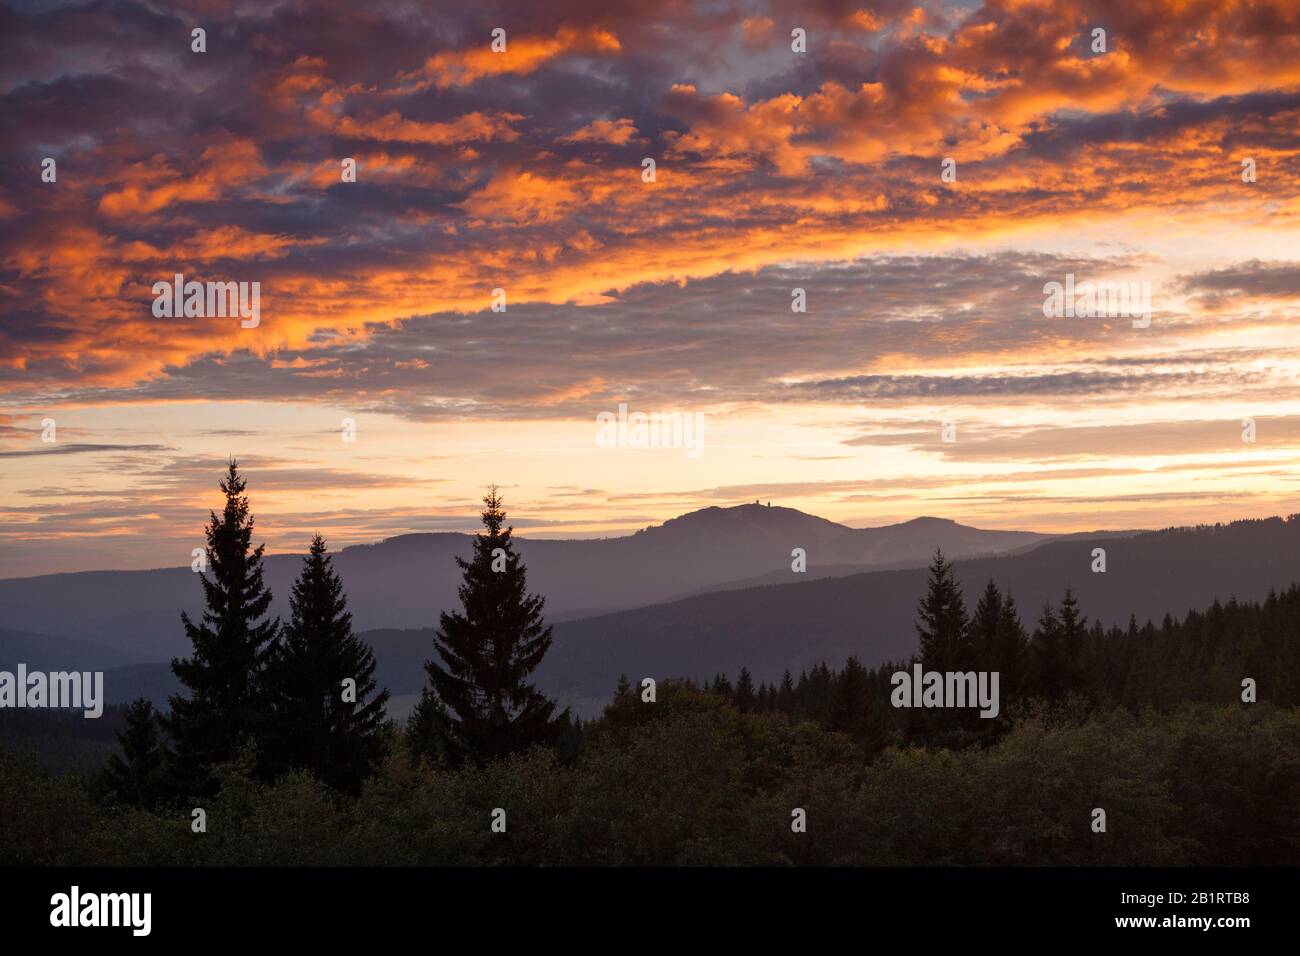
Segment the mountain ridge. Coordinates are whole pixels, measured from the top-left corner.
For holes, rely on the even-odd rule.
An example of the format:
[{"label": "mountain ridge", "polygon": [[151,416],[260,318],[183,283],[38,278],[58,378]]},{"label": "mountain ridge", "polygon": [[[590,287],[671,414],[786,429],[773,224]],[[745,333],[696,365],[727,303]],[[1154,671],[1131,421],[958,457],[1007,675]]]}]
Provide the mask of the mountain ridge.
[{"label": "mountain ridge", "polygon": [[[538,687],[587,715],[598,711],[621,674],[640,677],[736,675],[743,665],[757,680],[778,680],[786,667],[795,673],[822,662],[838,667],[850,653],[868,666],[908,657],[916,650],[915,613],[928,571],[920,567],[810,580],[789,571],[789,581],[733,591],[722,590],[555,624],[553,646],[536,674]],[[1262,599],[1300,579],[1300,518],[1292,516],[1163,530],[1108,538],[1066,538],[1026,552],[956,561],[955,574],[970,609],[989,578],[1015,597],[1023,624],[1032,631],[1044,601],[1058,602],[1066,586],[1072,586],[1084,615],[1105,625],[1125,626],[1132,614],[1140,624],[1211,607],[1215,601]],[[380,681],[397,695],[416,693],[424,678],[422,665],[432,654],[433,621],[421,628],[366,630],[359,635],[374,647]],[[135,689],[157,688],[166,679],[165,664],[105,677],[110,701],[130,699]],[[1107,572],[1092,573],[1093,549],[1107,550]]]},{"label": "mountain ridge", "polygon": [[[862,569],[893,562],[924,563],[937,546],[952,554],[996,553],[1053,539],[1033,532],[984,531],[955,523],[854,529],[795,509],[749,505],[702,508],[627,536],[596,539],[516,538],[519,553],[528,568],[530,588],[546,596],[548,618],[558,621],[657,603],[726,583],[789,570],[792,548],[805,548],[809,569],[847,565]],[[186,651],[178,613],[201,611],[202,593],[188,566],[147,570],[84,571],[0,580],[0,622],[10,630],[91,640],[123,651],[129,664],[165,659]],[[455,606],[460,573],[454,559],[468,557],[474,536],[456,532],[405,534],[333,552],[334,564],[343,579],[358,630],[421,627],[436,623],[439,611]],[[275,597],[271,613],[286,617],[289,588],[301,565],[301,554],[278,554],[265,557],[266,580]]]}]

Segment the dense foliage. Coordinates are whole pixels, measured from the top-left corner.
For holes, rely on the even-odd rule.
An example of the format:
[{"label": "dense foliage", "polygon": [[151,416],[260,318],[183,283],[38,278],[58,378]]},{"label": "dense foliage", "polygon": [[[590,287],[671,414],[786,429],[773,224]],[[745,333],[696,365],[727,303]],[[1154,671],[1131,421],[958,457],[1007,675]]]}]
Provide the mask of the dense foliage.
[{"label": "dense foliage", "polygon": [[[33,762],[4,751],[0,759],[0,864],[1082,864],[1278,864],[1300,860],[1300,713],[1266,704],[1229,706],[1183,705],[1169,712],[1057,708],[1023,712],[995,745],[960,750],[888,747],[869,763],[848,737],[778,713],[741,713],[718,696],[685,683],[661,683],[653,705],[627,694],[587,727],[582,755],[565,765],[547,748],[459,770],[410,757],[399,741],[357,798],[345,796],[301,771],[261,784],[237,764],[222,768],[219,794],[207,803],[207,833],[191,833],[189,808],[157,813],[97,805],[76,778],[47,776]],[[1092,832],[1089,814],[1098,806],[1107,811],[1107,833]],[[791,812],[798,807],[807,811],[807,833],[791,832]],[[491,832],[491,812],[506,810],[506,833]]]},{"label": "dense foliage", "polygon": [[1093,709],[1114,707],[1167,709],[1190,701],[1218,705],[1241,702],[1246,678],[1255,682],[1256,699],[1289,708],[1300,706],[1300,587],[1294,586],[1259,603],[1214,602],[1208,610],[1193,612],[1180,621],[1167,616],[1159,626],[1130,619],[1127,628],[1090,626],[1068,588],[1059,606],[1043,608],[1032,633],[1025,632],[1013,600],[989,581],[969,619],[951,579],[951,567],[939,556],[931,569],[930,589],[918,608],[922,666],[930,670],[965,669],[999,671],[1002,716],[987,722],[968,712],[899,710],[889,704],[892,674],[910,668],[913,662],[887,662],[869,669],[851,657],[839,671],[821,664],[793,679],[788,671],[780,683],[755,685],[743,668],[735,685],[724,674],[715,676],[708,687],[742,711],[777,712],[848,734],[871,755],[889,743],[958,747],[991,741],[1007,730],[1016,707],[1034,701]]}]

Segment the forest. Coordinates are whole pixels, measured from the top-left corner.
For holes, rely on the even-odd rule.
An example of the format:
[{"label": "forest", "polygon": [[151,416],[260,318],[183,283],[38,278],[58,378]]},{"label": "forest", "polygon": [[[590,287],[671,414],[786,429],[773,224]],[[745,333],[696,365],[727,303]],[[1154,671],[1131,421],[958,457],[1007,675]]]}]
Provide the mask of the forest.
[{"label": "forest", "polygon": [[[344,589],[320,536],[313,541],[292,595],[290,621],[270,620],[245,485],[233,461],[223,482],[224,506],[207,527],[206,611],[200,621],[181,616],[194,653],[171,664],[187,690],[160,714],[147,699],[108,714],[118,748],[101,767],[80,753],[79,771],[51,772],[30,745],[56,739],[59,714],[25,715],[0,740],[0,864],[55,865],[1269,865],[1300,861],[1300,589],[1294,586],[1261,602],[1214,601],[1183,618],[1110,629],[1091,624],[1068,589],[1026,628],[1013,598],[988,581],[974,608],[966,608],[951,564],[937,553],[916,610],[917,656],[868,668],[854,658],[756,686],[748,671],[701,680],[671,675],[624,675],[600,717],[583,723],[538,692],[527,679],[552,643],[542,596],[530,593],[498,492],[488,493],[473,556],[462,561],[461,610],[441,613],[420,704],[404,724],[387,719],[370,649],[352,633]],[[998,672],[1002,704],[993,720],[968,709],[915,710],[890,705],[891,676],[917,663],[931,670]]]}]

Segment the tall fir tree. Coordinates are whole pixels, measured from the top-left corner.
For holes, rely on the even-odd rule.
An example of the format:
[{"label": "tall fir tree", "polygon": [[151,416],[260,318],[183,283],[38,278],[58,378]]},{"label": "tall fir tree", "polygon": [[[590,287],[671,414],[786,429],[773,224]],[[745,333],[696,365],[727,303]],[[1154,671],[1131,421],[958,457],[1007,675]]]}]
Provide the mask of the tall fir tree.
[{"label": "tall fir tree", "polygon": [[631,684],[626,673],[621,673],[616,686],[615,697],[621,699],[631,696],[632,692]]},{"label": "tall fir tree", "polygon": [[551,645],[551,629],[543,620],[544,598],[527,592],[526,569],[516,554],[501,495],[494,486],[485,498],[481,520],[487,532],[475,536],[471,560],[456,559],[464,578],[458,592],[463,611],[443,612],[433,642],[440,662],[432,659],[425,664],[431,683],[413,716],[412,726],[426,728],[422,749],[455,764],[471,761],[478,764],[541,744],[553,744],[559,729],[552,702],[527,681]]},{"label": "tall fir tree", "polygon": [[864,739],[867,720],[868,696],[868,673],[854,655],[847,657],[843,670],[834,678],[828,715],[828,725],[831,730],[847,734],[859,743]]},{"label": "tall fir tree", "polygon": [[751,675],[746,667],[742,667],[739,674],[734,697],[734,702],[738,710],[742,713],[748,713],[756,709],[756,694]]},{"label": "tall fir tree", "polygon": [[823,722],[828,719],[832,695],[834,678],[824,661],[813,667],[808,676],[803,712],[803,716]]},{"label": "tall fir tree", "polygon": [[1002,615],[1003,598],[994,581],[990,578],[975,607],[968,623],[971,644],[979,669],[984,670],[995,670],[993,663],[995,658],[998,630]]},{"label": "tall fir tree", "polygon": [[796,695],[794,685],[790,671],[786,669],[780,685],[776,695],[776,708],[788,716],[793,716],[796,708]]},{"label": "tall fir tree", "polygon": [[219,486],[226,499],[221,516],[212,511],[205,531],[207,572],[199,574],[207,604],[200,623],[194,623],[185,612],[180,616],[193,649],[190,657],[172,659],[172,671],[190,693],[170,698],[170,714],[162,721],[174,744],[173,779],[180,793],[195,796],[213,792],[212,766],[232,759],[267,726],[268,700],[261,686],[265,664],[279,627],[279,620],[264,620],[273,597],[263,582],[262,545],[251,549],[254,520],[244,493],[246,483],[233,459]]},{"label": "tall fir tree", "polygon": [[292,769],[305,769],[338,790],[356,794],[384,751],[383,727],[389,691],[376,692],[375,661],[371,648],[355,636],[343,586],[321,535],[315,535],[290,597],[291,616],[268,660],[265,685],[271,701],[271,722],[264,736],[261,758],[266,775],[275,776]]},{"label": "tall fir tree", "polygon": [[1013,596],[1009,590],[1002,598],[994,641],[991,669],[999,672],[1000,695],[1003,702],[1011,703],[1025,694],[1025,661],[1028,643],[1028,637],[1020,619]]},{"label": "tall fir tree", "polygon": [[917,629],[920,647],[921,661],[925,669],[943,672],[968,670],[974,666],[973,647],[968,630],[966,612],[961,591],[954,578],[951,562],[946,561],[941,551],[936,549],[935,557],[930,566],[927,591],[919,603]]},{"label": "tall fir tree", "polygon": [[1050,603],[1046,603],[1031,640],[1034,672],[1034,692],[1050,701],[1057,701],[1064,696],[1067,686],[1067,665],[1060,621]]},{"label": "tall fir tree", "polygon": [[122,752],[111,756],[104,769],[100,781],[101,787],[116,804],[151,810],[166,798],[169,785],[167,777],[168,753],[160,731],[159,717],[148,699],[141,697],[125,708],[126,728],[116,735]]},{"label": "tall fir tree", "polygon": [[977,669],[999,673],[999,696],[1004,705],[1017,698],[1023,691],[1023,660],[1027,637],[1020,622],[1014,599],[1010,593],[1003,595],[990,578],[971,617],[969,627],[973,654],[977,662]]},{"label": "tall fir tree", "polygon": [[1083,691],[1086,681],[1087,665],[1085,659],[1085,642],[1087,618],[1081,611],[1071,589],[1067,587],[1058,612],[1061,636],[1063,693]]},{"label": "tall fir tree", "polygon": [[581,719],[572,717],[567,709],[557,719],[557,729],[555,744],[555,751],[557,759],[563,764],[570,764],[578,758],[582,751],[584,743],[584,731]]}]

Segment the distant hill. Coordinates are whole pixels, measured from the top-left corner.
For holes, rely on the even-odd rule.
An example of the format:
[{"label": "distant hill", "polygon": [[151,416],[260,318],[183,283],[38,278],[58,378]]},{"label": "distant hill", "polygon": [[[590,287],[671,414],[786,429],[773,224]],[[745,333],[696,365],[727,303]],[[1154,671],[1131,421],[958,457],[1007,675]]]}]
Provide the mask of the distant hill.
[{"label": "distant hill", "polygon": [[30,670],[50,671],[81,670],[99,671],[119,666],[128,658],[120,652],[95,642],[77,638],[55,637],[49,635],[18,631],[0,630],[0,670],[13,671],[18,663],[25,663]]},{"label": "distant hill", "polygon": [[[984,550],[962,540],[965,532],[975,530],[940,519],[915,519],[921,522],[937,522],[929,527],[935,531],[936,546],[951,558],[973,557],[979,555],[1015,555],[1033,550],[1047,541],[1089,541],[1100,538],[1128,537],[1142,532],[1134,531],[1084,532],[1050,537],[1037,535],[1034,540],[1017,547]],[[798,576],[798,580],[806,581],[832,577],[842,577],[874,571],[897,570],[927,566],[934,555],[934,547],[922,554],[914,554],[898,561],[880,561],[864,564],[844,564],[810,565],[807,570]],[[701,587],[694,593],[707,593],[722,590],[734,590],[791,583],[797,579],[788,566],[759,576]],[[952,535],[944,535],[944,523],[952,526]],[[978,532],[982,534],[997,534],[997,532]]]},{"label": "distant hill", "polygon": [[[640,608],[554,624],[555,644],[537,673],[538,686],[584,713],[594,713],[609,697],[621,672],[633,677],[708,676],[720,671],[733,676],[745,665],[757,680],[777,680],[787,667],[794,673],[823,661],[839,666],[850,653],[868,665],[909,656],[915,651],[915,605],[925,589],[926,569],[913,568],[710,593]],[[1140,623],[1210,606],[1216,600],[1261,598],[1300,579],[1300,520],[1273,519],[1096,539],[1070,539],[1044,544],[1027,553],[957,561],[956,572],[970,606],[990,577],[1014,594],[1025,626],[1031,631],[1045,601],[1057,602],[1069,584],[1090,620],[1125,625],[1132,612]],[[397,695],[417,694],[426,679],[421,664],[432,655],[432,628],[372,630],[361,635],[376,650],[378,681]],[[125,669],[106,677],[109,701],[127,699],[148,680],[167,679],[164,665],[158,673]],[[1091,573],[1092,548],[1106,549],[1107,573]]]},{"label": "distant hill", "polygon": [[[926,569],[915,568],[704,594],[673,602],[557,624],[555,645],[539,670],[539,685],[568,700],[610,694],[621,672],[633,677],[708,676],[720,671],[733,676],[745,665],[757,680],[778,680],[786,667],[795,673],[824,660],[837,666],[851,653],[868,665],[909,656],[916,650],[915,609],[926,583]],[[1088,538],[1049,542],[1022,554],[957,561],[956,572],[970,606],[990,577],[1014,594],[1025,626],[1031,630],[1045,602],[1058,603],[1064,588],[1070,585],[1089,619],[1124,626],[1133,613],[1140,623],[1210,606],[1215,599],[1259,599],[1300,579],[1300,519],[1271,519],[1107,538]],[[1107,573],[1091,572],[1092,550],[1106,549]]]},{"label": "distant hill", "polygon": [[[938,546],[956,557],[992,554],[1032,546],[1051,537],[1022,531],[986,531],[939,519],[925,518],[880,528],[854,529],[792,509],[751,505],[706,508],[624,537],[589,540],[517,539],[532,588],[546,596],[548,618],[554,621],[661,602],[713,587],[770,574],[789,575],[792,548],[805,548],[810,575],[828,567],[860,572],[863,568],[923,564]],[[0,580],[0,621],[13,630],[89,640],[119,653],[118,664],[166,660],[189,650],[178,618],[181,610],[201,612],[201,587],[189,567],[141,571],[97,571]],[[461,533],[405,534],[376,544],[347,547],[333,559],[344,583],[358,630],[429,627],[436,623],[439,610],[455,606],[460,575],[454,557],[469,557],[472,537]],[[266,558],[266,580],[275,597],[272,613],[287,617],[287,595],[302,563],[298,555],[277,555]]]}]

